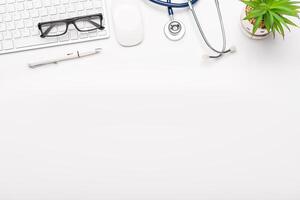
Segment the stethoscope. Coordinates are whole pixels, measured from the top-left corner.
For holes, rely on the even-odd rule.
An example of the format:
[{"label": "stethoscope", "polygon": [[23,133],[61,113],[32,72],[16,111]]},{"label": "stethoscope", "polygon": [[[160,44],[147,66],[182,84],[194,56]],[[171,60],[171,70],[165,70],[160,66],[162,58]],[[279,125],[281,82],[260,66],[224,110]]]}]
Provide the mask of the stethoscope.
[{"label": "stethoscope", "polygon": [[209,48],[216,53],[217,53],[217,55],[213,55],[207,56],[210,58],[218,58],[225,54],[236,52],[235,47],[232,47],[228,49],[226,47],[227,43],[225,29],[222,15],[220,7],[219,2],[218,0],[215,0],[215,2],[221,29],[223,42],[222,50],[218,50],[211,45],[206,36],[199,21],[199,20],[194,8],[194,4],[198,2],[198,0],[187,0],[187,2],[183,3],[175,3],[170,0],[163,1],[161,0],[148,0],[156,4],[167,7],[168,9],[168,13],[170,17],[170,21],[165,25],[164,31],[166,36],[171,40],[176,41],[182,39],[185,34],[185,29],[184,25],[181,21],[177,20],[174,19],[174,13],[173,8],[189,8],[189,9],[192,13],[194,19],[201,35],[204,41]]}]

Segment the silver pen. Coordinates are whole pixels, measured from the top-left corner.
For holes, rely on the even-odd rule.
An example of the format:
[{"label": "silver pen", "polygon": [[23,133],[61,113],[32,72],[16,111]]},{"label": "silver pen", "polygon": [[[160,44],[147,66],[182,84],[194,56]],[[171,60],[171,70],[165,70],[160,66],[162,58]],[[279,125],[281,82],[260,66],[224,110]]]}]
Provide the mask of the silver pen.
[{"label": "silver pen", "polygon": [[59,62],[76,59],[85,57],[97,54],[101,52],[103,50],[100,48],[96,48],[96,49],[89,51],[81,52],[83,51],[77,51],[68,53],[61,57],[59,57],[51,59],[38,62],[34,63],[29,63],[28,66],[29,67],[33,69],[34,68],[40,67],[46,65],[53,64],[57,64]]}]

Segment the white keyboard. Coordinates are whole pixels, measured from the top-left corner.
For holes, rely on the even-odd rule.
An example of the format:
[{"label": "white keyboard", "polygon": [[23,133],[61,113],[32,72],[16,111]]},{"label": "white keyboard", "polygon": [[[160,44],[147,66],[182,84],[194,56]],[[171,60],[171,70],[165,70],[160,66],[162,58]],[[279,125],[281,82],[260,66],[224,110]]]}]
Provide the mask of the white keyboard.
[{"label": "white keyboard", "polygon": [[[40,48],[61,45],[69,44],[88,41],[107,38],[109,37],[109,29],[107,21],[106,0],[0,0],[0,54],[15,52]],[[88,15],[97,13],[102,13],[104,30],[99,30],[91,32],[78,32],[71,24],[68,31],[64,36],[62,36],[51,38],[41,38],[37,23],[42,22],[56,20]]]}]

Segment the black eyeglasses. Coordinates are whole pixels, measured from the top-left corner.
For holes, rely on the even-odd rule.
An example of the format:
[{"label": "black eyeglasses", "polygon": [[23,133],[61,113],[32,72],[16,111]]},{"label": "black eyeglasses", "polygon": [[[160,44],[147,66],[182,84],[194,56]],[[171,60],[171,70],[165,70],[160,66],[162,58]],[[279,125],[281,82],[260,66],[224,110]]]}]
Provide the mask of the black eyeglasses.
[{"label": "black eyeglasses", "polygon": [[63,35],[67,33],[69,25],[73,24],[76,29],[81,32],[85,32],[97,30],[103,30],[106,28],[102,25],[103,19],[103,17],[101,13],[98,14],[90,15],[71,18],[61,20],[44,22],[38,24],[38,27],[41,33],[41,37],[43,38],[48,37],[55,37]]}]

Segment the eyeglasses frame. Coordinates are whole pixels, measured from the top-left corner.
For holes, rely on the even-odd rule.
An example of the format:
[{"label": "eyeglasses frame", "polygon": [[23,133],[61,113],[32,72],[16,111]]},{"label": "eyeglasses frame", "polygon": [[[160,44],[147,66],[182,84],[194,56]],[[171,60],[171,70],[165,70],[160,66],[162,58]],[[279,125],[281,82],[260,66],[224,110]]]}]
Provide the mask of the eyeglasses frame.
[{"label": "eyeglasses frame", "polygon": [[[64,35],[68,32],[69,26],[71,24],[75,27],[77,31],[82,32],[88,32],[93,31],[98,29],[100,30],[104,30],[105,28],[103,25],[103,17],[102,13],[97,13],[99,14],[95,14],[82,16],[70,18],[60,20],[50,21],[38,23],[38,27],[41,33],[40,37],[42,38],[49,37],[58,37]],[[95,16],[100,18],[100,27],[89,30],[80,30],[77,26],[75,22],[81,19],[92,17],[96,17]],[[66,28],[65,32],[58,35],[44,35],[43,31],[42,30],[42,26],[46,24],[50,24],[54,23],[64,23],[66,24]]]}]

